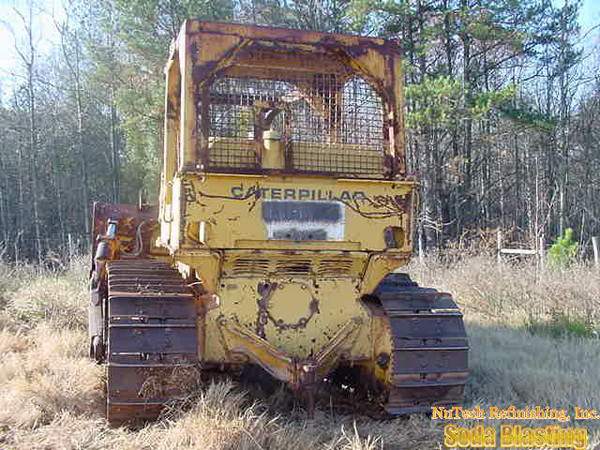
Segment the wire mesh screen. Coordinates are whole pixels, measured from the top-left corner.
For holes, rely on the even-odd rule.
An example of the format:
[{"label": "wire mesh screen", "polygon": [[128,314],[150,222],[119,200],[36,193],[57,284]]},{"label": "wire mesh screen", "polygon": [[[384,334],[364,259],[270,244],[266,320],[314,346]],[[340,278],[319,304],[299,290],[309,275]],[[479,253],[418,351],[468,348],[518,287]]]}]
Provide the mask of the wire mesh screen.
[{"label": "wire mesh screen", "polygon": [[286,169],[304,172],[331,173],[352,176],[379,177],[383,175],[384,135],[383,106],[380,98],[370,85],[361,78],[347,74],[320,74],[308,73],[284,79],[225,77],[212,82],[209,93],[208,119],[208,164],[210,169],[260,169],[263,146],[263,131],[274,131],[280,138],[285,150]]}]

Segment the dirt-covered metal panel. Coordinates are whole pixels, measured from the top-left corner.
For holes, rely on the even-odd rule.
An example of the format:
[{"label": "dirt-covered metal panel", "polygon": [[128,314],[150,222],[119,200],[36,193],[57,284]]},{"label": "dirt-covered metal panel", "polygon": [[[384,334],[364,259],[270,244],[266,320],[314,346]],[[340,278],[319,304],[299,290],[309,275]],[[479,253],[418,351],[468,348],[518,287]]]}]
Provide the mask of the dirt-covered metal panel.
[{"label": "dirt-covered metal panel", "polygon": [[[408,252],[411,247],[412,213],[415,185],[411,182],[376,182],[303,177],[296,177],[292,180],[283,176],[253,177],[220,174],[208,174],[202,177],[188,175],[182,182],[185,194],[184,235],[188,245],[205,245],[212,248],[263,248],[374,251],[393,250]],[[396,230],[396,238],[392,241],[386,237],[390,228]]]}]

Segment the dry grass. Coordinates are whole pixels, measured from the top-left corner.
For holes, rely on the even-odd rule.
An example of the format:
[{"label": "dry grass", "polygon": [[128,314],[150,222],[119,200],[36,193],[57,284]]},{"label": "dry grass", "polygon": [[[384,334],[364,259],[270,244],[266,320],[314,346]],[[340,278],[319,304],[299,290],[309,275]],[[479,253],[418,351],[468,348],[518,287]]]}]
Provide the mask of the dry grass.
[{"label": "dry grass", "polygon": [[550,270],[540,271],[534,266],[524,263],[499,266],[494,258],[483,256],[474,256],[467,259],[459,260],[451,263],[443,259],[427,261],[425,265],[414,263],[410,268],[411,275],[424,285],[430,285],[452,293],[461,304],[468,319],[490,324],[522,325],[524,321],[532,317],[546,318],[557,312],[591,318],[597,325],[600,320],[600,273],[584,265],[577,265],[566,270]]},{"label": "dry grass", "polygon": [[[170,411],[163,420],[138,430],[109,427],[103,417],[103,369],[86,359],[85,306],[87,295],[84,262],[63,273],[40,272],[30,267],[15,269],[0,264],[0,274],[7,276],[0,283],[0,449],[249,449],[414,449],[441,448],[443,423],[421,416],[385,421],[337,415],[319,410],[315,420],[307,422],[299,412],[275,412],[231,383],[215,383],[197,393],[188,409]],[[410,270],[421,283],[440,287],[455,294],[465,311],[472,348],[471,357],[472,377],[467,390],[467,405],[538,405],[571,408],[575,406],[600,408],[600,339],[557,339],[531,334],[523,326],[532,316],[544,321],[557,311],[590,318],[597,325],[600,297],[600,280],[597,273],[582,266],[567,271],[539,274],[527,267],[498,266],[490,259],[478,257],[454,263],[450,269],[444,262],[428,261],[425,267],[414,265]],[[591,432],[591,449],[600,444],[600,422],[585,424]]]}]

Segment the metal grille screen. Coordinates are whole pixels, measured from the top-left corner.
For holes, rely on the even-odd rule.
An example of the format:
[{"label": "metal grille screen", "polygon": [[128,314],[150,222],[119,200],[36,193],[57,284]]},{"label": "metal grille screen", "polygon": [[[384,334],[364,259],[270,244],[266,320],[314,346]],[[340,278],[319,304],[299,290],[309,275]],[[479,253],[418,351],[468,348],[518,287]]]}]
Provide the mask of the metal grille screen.
[{"label": "metal grille screen", "polygon": [[378,95],[361,77],[336,74],[314,74],[310,73],[287,79],[275,79],[226,77],[215,80],[209,90],[208,125],[208,165],[211,170],[259,169],[263,132],[272,129],[279,135],[284,146],[286,158],[286,169],[304,172],[332,173],[348,176],[379,177],[383,175],[384,131],[382,102]]}]

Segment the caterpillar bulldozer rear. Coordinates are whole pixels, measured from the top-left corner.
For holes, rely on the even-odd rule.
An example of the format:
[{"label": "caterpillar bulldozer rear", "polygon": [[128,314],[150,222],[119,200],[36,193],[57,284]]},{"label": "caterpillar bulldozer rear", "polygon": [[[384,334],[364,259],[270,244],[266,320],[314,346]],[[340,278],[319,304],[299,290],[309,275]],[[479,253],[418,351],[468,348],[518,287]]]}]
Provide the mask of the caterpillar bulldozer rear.
[{"label": "caterpillar bulldozer rear", "polygon": [[107,415],[112,422],[156,418],[165,403],[180,396],[199,370],[237,374],[249,367],[258,368],[307,396],[309,412],[314,390],[340,373],[351,374],[391,415],[430,411],[432,405],[460,404],[468,374],[468,345],[461,313],[449,294],[418,286],[406,275],[395,271],[408,263],[412,248],[413,214],[416,204],[416,180],[406,175],[404,150],[402,68],[399,50],[393,42],[375,38],[188,20],[171,48],[166,70],[164,157],[158,206],[94,204],[94,258],[91,278],[90,355],[107,366]]}]

